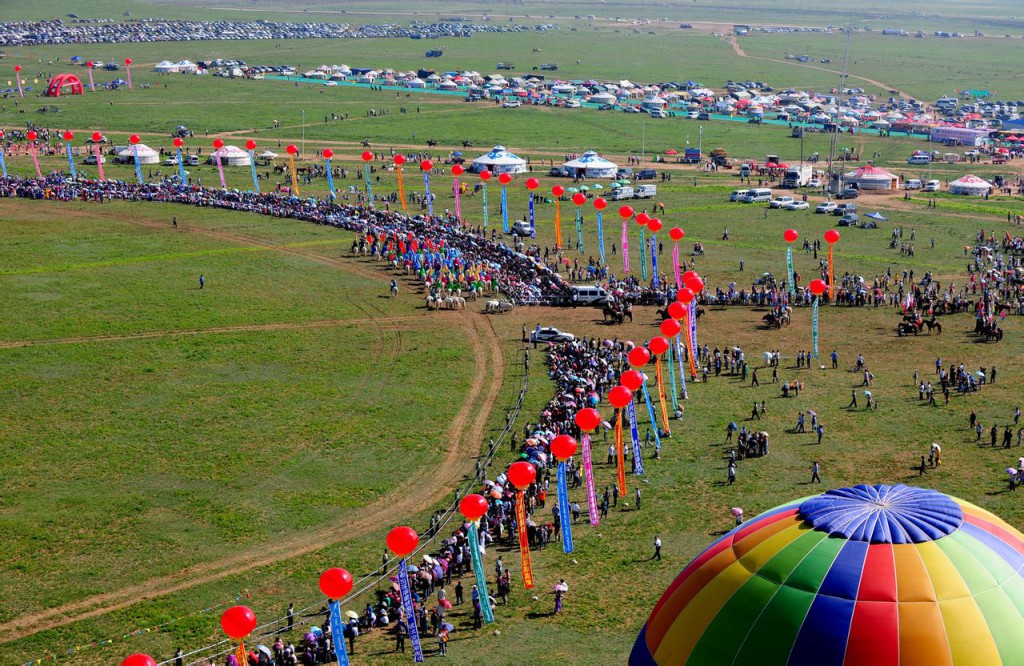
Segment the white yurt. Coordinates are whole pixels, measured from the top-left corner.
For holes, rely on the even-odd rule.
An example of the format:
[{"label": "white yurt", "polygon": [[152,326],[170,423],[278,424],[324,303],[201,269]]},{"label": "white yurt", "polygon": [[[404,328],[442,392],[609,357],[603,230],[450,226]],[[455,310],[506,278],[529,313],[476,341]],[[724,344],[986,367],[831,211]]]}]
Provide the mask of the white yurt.
[{"label": "white yurt", "polygon": [[872,165],[865,165],[853,172],[845,173],[844,178],[847,183],[854,183],[862,190],[887,190],[898,189],[899,179],[897,176],[886,170]]},{"label": "white yurt", "polygon": [[667,104],[667,101],[655,96],[650,96],[643,99],[640,106],[643,110],[664,109]]},{"label": "white yurt", "polygon": [[472,161],[477,170],[485,168],[495,174],[508,173],[522,173],[527,171],[527,166],[526,161],[510,152],[503,146],[494,146],[494,149]]},{"label": "white yurt", "polygon": [[421,89],[426,87],[425,81],[417,77],[412,79],[408,81],[407,86],[411,88]]},{"label": "white yurt", "polygon": [[134,159],[133,149],[137,151],[139,163],[147,165],[152,164],[158,164],[160,161],[160,155],[157,151],[141,143],[134,146],[129,145],[118,149],[116,155],[117,162],[124,163],[132,163]]},{"label": "white yurt", "polygon": [[458,86],[454,81],[450,80],[445,80],[438,84],[438,89],[441,90],[452,91],[457,90]]},{"label": "white yurt", "polygon": [[179,71],[176,64],[166,60],[159,62],[154,68],[154,71],[158,73],[176,73]]},{"label": "white yurt", "polygon": [[954,194],[978,196],[983,196],[989,193],[992,188],[992,184],[985,180],[976,176],[968,174],[950,183],[949,188],[950,193]]},{"label": "white yurt", "polygon": [[578,158],[565,162],[563,166],[569,171],[570,175],[584,176],[588,178],[615,178],[618,170],[618,165],[602,157],[594,151],[587,151]]},{"label": "white yurt", "polygon": [[[249,166],[251,163],[250,156],[248,152],[236,146],[230,145],[226,145],[212,154],[219,155],[222,166]],[[211,163],[216,164],[213,160],[211,155]]]},{"label": "white yurt", "polygon": [[606,92],[601,92],[593,95],[589,98],[589,102],[597,104],[613,104],[617,102],[616,98],[613,94]]}]

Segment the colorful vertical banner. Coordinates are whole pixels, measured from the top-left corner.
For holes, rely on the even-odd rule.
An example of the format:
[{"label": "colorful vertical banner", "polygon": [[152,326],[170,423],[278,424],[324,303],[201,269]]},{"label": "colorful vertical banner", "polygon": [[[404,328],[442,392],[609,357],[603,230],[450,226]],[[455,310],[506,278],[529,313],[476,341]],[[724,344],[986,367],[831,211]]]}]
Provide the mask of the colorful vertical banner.
[{"label": "colorful vertical banner", "polygon": [[639,231],[639,249],[641,269],[641,277],[643,281],[647,281],[648,277],[646,251],[646,235],[643,227],[641,227]]},{"label": "colorful vertical banner", "polygon": [[[256,168],[256,158],[254,152],[254,148],[249,148],[248,151],[250,159],[251,174],[253,185],[253,191],[258,194],[260,193],[260,188]],[[179,166],[181,166],[180,153],[179,155]],[[330,174],[330,169],[328,166],[328,174]]]},{"label": "colorful vertical banner", "polygon": [[32,131],[28,133],[28,138],[30,142],[30,152],[38,180],[42,178],[41,170],[38,161],[38,147],[36,143],[36,132]]},{"label": "colorful vertical banner", "polygon": [[562,234],[560,210],[560,197],[555,195],[555,240],[557,248],[561,249],[563,241]]},{"label": "colorful vertical banner", "polygon": [[633,455],[633,473],[636,475],[642,475],[644,471],[643,469],[642,454],[634,402],[630,402],[626,408],[630,426],[631,439]]},{"label": "colorful vertical banner", "polygon": [[525,508],[525,499],[523,490],[518,490],[516,496],[516,520],[517,524],[522,565],[522,578],[525,589],[530,589],[534,587],[534,583],[527,527],[527,518]]},{"label": "colorful vertical banner", "polygon": [[617,484],[620,496],[626,495],[626,485],[623,436],[623,409],[617,409],[615,425],[615,442],[616,460]]},{"label": "colorful vertical banner", "polygon": [[219,149],[215,150],[213,154],[215,161],[217,167],[222,189],[227,189],[226,184],[222,160],[221,155],[222,151]]},{"label": "colorful vertical banner", "polygon": [[187,176],[185,172],[182,153],[180,146],[177,150],[177,162],[179,169],[179,176],[183,185],[187,183]]},{"label": "colorful vertical banner", "polygon": [[787,282],[788,286],[788,292],[790,297],[794,296],[795,290],[795,279],[792,252],[792,244],[787,245],[787,268],[788,278]]},{"label": "colorful vertical banner", "polygon": [[69,169],[73,180],[77,180],[77,176],[73,157],[72,153],[72,149],[71,142],[67,140],[66,145],[66,153],[69,165]]},{"label": "colorful vertical banner", "polygon": [[597,526],[599,523],[599,518],[594,479],[591,443],[589,434],[583,433],[581,440],[583,459],[585,487],[588,506],[589,519],[591,526]]},{"label": "colorful vertical banner", "polygon": [[433,216],[433,211],[432,198],[430,190],[430,173],[429,169],[423,171],[425,187],[425,195],[427,203],[428,209],[428,215]]},{"label": "colorful vertical banner", "polygon": [[331,157],[326,157],[325,162],[326,175],[330,194],[332,200],[337,199],[333,178],[331,161]]},{"label": "colorful vertical banner", "polygon": [[564,553],[568,554],[573,552],[574,549],[571,528],[571,511],[567,493],[566,472],[566,461],[559,461],[557,471],[557,484],[558,502],[561,526]]},{"label": "colorful vertical banner", "polygon": [[397,161],[397,155],[395,160],[399,195],[403,210],[407,210],[407,204],[405,194],[401,164],[405,161],[403,156],[402,162]]},{"label": "colorful vertical banner", "polygon": [[[410,588],[407,564],[405,557],[399,561],[398,572],[400,595],[402,604],[405,614],[410,640],[413,650],[414,658],[414,662],[419,663],[423,662],[423,654],[417,627],[414,607]],[[241,664],[247,662],[238,662]]]},{"label": "colorful vertical banner", "polygon": [[678,243],[675,243],[673,249],[673,264],[674,278],[676,283],[677,289],[682,289],[683,285],[681,277],[679,255],[679,250]]},{"label": "colorful vertical banner", "polygon": [[681,333],[676,335],[675,345],[676,353],[678,360],[679,376],[681,383],[681,394],[684,400],[688,399],[688,396],[686,384],[686,370],[684,366],[684,356],[681,339]]},{"label": "colorful vertical banner", "polygon": [[653,286],[654,289],[659,289],[659,279],[660,281],[657,256],[657,239],[656,235],[652,235],[650,239],[651,259]]},{"label": "colorful vertical banner", "polygon": [[0,136],[0,171],[3,177],[7,179],[8,174],[4,156],[3,136]]},{"label": "colorful vertical banner", "polygon": [[296,172],[294,160],[294,153],[289,152],[289,163],[292,188],[292,196],[298,197],[300,195]]},{"label": "colorful vertical banner", "polygon": [[670,436],[671,434],[665,395],[661,357],[656,357],[655,369],[656,381],[658,392],[660,405],[662,413],[662,419],[665,431],[667,435],[665,436]]},{"label": "colorful vertical banner", "polygon": [[692,344],[691,353],[699,348],[698,338],[697,337],[697,299],[696,295],[689,305],[689,326],[690,336],[692,340]]},{"label": "colorful vertical banner", "polygon": [[127,83],[129,90],[133,90],[132,80],[131,73],[131,67],[132,61],[129,57],[124,60],[126,71],[126,77]]},{"label": "colorful vertical banner", "polygon": [[371,169],[369,163],[364,163],[364,175],[366,196],[368,205],[373,205],[373,195],[372,186]]},{"label": "colorful vertical banner", "polygon": [[[94,147],[97,164],[100,180],[105,180],[103,160],[101,149],[98,143]],[[180,150],[179,152],[179,165],[180,163]]]},{"label": "colorful vertical banner", "polygon": [[[460,223],[462,222],[461,207],[461,191],[458,174],[456,174],[454,178],[453,185],[455,205],[455,210],[456,218]],[[454,168],[452,173],[455,173]],[[461,173],[460,169],[459,173]]]},{"label": "colorful vertical banner", "polygon": [[489,624],[494,621],[493,611],[486,585],[486,577],[481,557],[478,526],[478,521],[470,521],[467,535],[470,546],[471,561],[477,588],[480,598],[481,607],[484,623]]},{"label": "colorful vertical banner", "polygon": [[642,385],[642,390],[651,426],[653,430],[655,445],[657,449],[661,449],[660,433],[654,408],[647,389],[646,376]]},{"label": "colorful vertical banner", "polygon": [[599,209],[596,213],[597,229],[598,241],[600,260],[602,264],[606,264],[605,242],[604,238],[603,229],[602,213]]},{"label": "colorful vertical banner", "polygon": [[20,75],[21,67],[20,65],[16,65],[14,68],[16,76],[17,86],[18,92],[20,98],[24,98],[22,83]]},{"label": "colorful vertical banner", "polygon": [[690,327],[690,321],[692,317],[691,311],[688,307],[685,311],[684,324],[685,337],[684,338],[687,351],[687,356],[691,380],[695,380],[697,375],[695,357],[693,345],[693,336]]},{"label": "colorful vertical banner", "polygon": [[137,144],[133,144],[132,148],[133,154],[134,165],[139,185],[144,183],[141,166],[138,154],[138,148]]},{"label": "colorful vertical banner", "polygon": [[673,344],[671,340],[669,346],[666,352],[666,357],[667,365],[669,369],[670,383],[672,398],[673,412],[678,411],[678,397],[675,366],[673,356]]},{"label": "colorful vertical banner", "polygon": [[93,76],[93,65],[90,61],[87,66],[90,86],[91,92],[95,92],[95,88]]},{"label": "colorful vertical banner", "polygon": [[819,360],[819,303],[820,297],[815,296],[813,304],[812,323],[812,336],[813,354],[815,359]]},{"label": "colorful vertical banner", "polygon": [[482,209],[483,227],[486,229],[488,225],[488,214],[487,191],[487,185],[485,181],[482,185]]},{"label": "colorful vertical banner", "polygon": [[834,286],[835,282],[834,277],[834,273],[833,252],[834,246],[830,242],[829,246],[828,257],[829,283],[828,285],[829,293],[829,302],[834,304]]},{"label": "colorful vertical banner", "polygon": [[240,642],[238,646],[235,651],[235,658],[238,664],[244,664],[248,663],[248,656],[244,644],[244,642]]},{"label": "colorful vertical banner", "polygon": [[337,659],[338,666],[348,666],[349,662],[345,646],[344,631],[344,625],[341,614],[339,601],[332,599],[329,603],[330,618],[329,619],[335,654]]},{"label": "colorful vertical banner", "polygon": [[501,190],[501,211],[504,233],[509,233],[510,229],[509,227],[508,216],[507,193],[506,187],[503,183]]},{"label": "colorful vertical banner", "polygon": [[531,238],[536,238],[535,209],[534,193],[531,191],[528,196],[528,208],[529,214],[530,234]]},{"label": "colorful vertical banner", "polygon": [[583,217],[581,207],[577,206],[576,211],[576,216],[577,244],[577,249],[580,253],[584,253],[583,236]]},{"label": "colorful vertical banner", "polygon": [[628,274],[630,271],[628,242],[628,221],[623,219],[622,228],[622,253],[623,271]]}]

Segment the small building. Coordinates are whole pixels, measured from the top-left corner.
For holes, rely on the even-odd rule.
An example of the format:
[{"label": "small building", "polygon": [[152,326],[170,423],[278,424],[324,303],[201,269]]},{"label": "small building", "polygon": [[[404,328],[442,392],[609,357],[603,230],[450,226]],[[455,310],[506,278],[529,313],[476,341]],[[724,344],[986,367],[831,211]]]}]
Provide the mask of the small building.
[{"label": "small building", "polygon": [[951,194],[967,195],[972,196],[983,196],[988,194],[993,187],[991,183],[979,177],[968,174],[954,181],[949,184],[949,190]]}]

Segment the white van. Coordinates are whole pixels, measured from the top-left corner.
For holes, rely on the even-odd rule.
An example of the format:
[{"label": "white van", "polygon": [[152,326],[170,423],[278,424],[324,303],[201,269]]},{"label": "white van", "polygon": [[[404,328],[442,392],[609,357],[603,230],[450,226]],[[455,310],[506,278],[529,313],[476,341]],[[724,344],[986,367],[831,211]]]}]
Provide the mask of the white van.
[{"label": "white van", "polygon": [[924,186],[924,192],[936,192],[940,190],[941,184],[939,180],[934,180],[934,179],[926,182]]},{"label": "white van", "polygon": [[919,154],[913,155],[908,159],[908,164],[913,165],[926,165],[930,164],[931,160],[930,156],[926,154]]},{"label": "white van", "polygon": [[634,190],[634,198],[639,199],[656,197],[657,189],[656,185],[639,185]]},{"label": "white van", "polygon": [[592,286],[571,286],[571,301],[579,305],[603,305],[608,303],[609,295],[607,291],[600,287]]},{"label": "white van", "polygon": [[740,200],[744,203],[767,202],[771,201],[773,194],[771,189],[767,188],[755,188],[748,190],[747,194]]},{"label": "white van", "polygon": [[521,237],[531,237],[531,232],[530,224],[528,221],[520,220],[516,220],[512,226],[512,232]]},{"label": "white van", "polygon": [[921,189],[923,186],[921,179],[907,179],[904,184],[904,189],[908,190],[915,189]]},{"label": "white van", "polygon": [[669,117],[665,110],[661,109],[653,108],[655,109],[650,109],[649,113],[650,117],[660,119]]},{"label": "white van", "polygon": [[634,188],[627,186],[619,187],[613,190],[610,198],[615,201],[627,199],[632,199],[634,196]]},{"label": "white van", "polygon": [[746,189],[742,189],[740,190],[736,190],[732,192],[728,200],[732,202],[737,202],[741,201],[747,194],[750,191]]}]

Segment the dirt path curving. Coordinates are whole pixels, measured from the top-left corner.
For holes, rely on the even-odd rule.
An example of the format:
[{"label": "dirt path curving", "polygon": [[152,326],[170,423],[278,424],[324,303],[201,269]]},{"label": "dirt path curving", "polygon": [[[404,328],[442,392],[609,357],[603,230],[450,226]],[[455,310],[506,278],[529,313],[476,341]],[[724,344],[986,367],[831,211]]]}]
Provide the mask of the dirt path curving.
[{"label": "dirt path curving", "polygon": [[[343,524],[262,544],[256,552],[245,551],[213,561],[202,563],[117,590],[89,597],[0,623],[0,643],[6,643],[46,630],[118,611],[139,602],[168,595],[227,577],[301,556],[381,530],[381,525],[391,524],[393,516],[416,513],[447,496],[466,476],[485,436],[488,419],[502,388],[505,370],[502,344],[486,315],[465,311],[455,313],[462,321],[459,327],[469,338],[474,363],[471,386],[438,447],[443,453],[437,465],[398,485],[384,497],[360,510]],[[385,274],[354,261],[331,258],[257,239],[207,229],[191,228],[190,232],[237,242],[254,243],[330,265],[358,274],[383,280]],[[411,317],[392,317],[371,304],[380,314],[370,317],[384,328]],[[127,220],[133,224],[167,227],[140,220]]]}]

